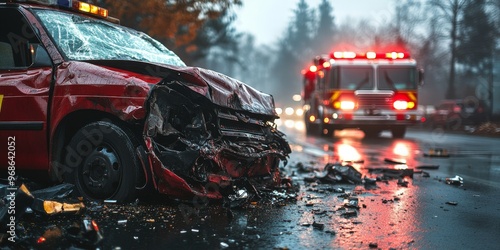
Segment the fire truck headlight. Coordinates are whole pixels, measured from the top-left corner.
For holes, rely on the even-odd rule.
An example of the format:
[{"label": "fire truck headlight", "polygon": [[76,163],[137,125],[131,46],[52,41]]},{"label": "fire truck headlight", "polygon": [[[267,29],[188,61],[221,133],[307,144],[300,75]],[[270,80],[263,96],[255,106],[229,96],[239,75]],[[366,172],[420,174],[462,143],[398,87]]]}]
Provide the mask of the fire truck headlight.
[{"label": "fire truck headlight", "polygon": [[393,103],[393,107],[397,110],[402,110],[411,109],[415,108],[415,102],[409,101],[398,100]]},{"label": "fire truck headlight", "polygon": [[340,104],[340,109],[345,110],[353,110],[355,107],[355,103],[352,101],[341,101]]},{"label": "fire truck headlight", "polygon": [[402,101],[398,100],[393,103],[393,107],[397,110],[404,110],[408,108],[408,103],[406,101]]}]

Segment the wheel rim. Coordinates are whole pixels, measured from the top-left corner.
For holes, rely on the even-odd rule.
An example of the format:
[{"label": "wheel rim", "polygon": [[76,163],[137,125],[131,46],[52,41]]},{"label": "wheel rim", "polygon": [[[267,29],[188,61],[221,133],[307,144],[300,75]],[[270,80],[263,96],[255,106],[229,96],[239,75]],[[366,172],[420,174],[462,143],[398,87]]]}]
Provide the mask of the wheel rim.
[{"label": "wheel rim", "polygon": [[90,155],[86,158],[82,168],[80,182],[83,189],[93,197],[100,198],[105,198],[112,197],[118,189],[121,180],[122,168],[116,153],[111,147],[106,145],[107,146],[100,146],[95,148]]}]

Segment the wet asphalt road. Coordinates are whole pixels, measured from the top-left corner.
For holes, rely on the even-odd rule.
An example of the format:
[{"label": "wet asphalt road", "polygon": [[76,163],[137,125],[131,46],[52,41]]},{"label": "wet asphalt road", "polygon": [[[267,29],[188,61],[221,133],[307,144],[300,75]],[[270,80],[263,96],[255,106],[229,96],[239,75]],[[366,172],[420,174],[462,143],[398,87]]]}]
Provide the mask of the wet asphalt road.
[{"label": "wet asphalt road", "polygon": [[[358,131],[340,131],[331,138],[307,137],[303,130],[303,123],[287,122],[279,126],[286,133],[293,150],[289,163],[283,169],[300,188],[295,197],[285,190],[269,191],[263,199],[241,208],[225,209],[219,204],[206,204],[199,200],[195,206],[168,200],[156,195],[151,200],[127,205],[105,204],[90,204],[87,212],[83,215],[44,217],[28,215],[23,225],[29,238],[24,242],[42,249],[64,248],[75,245],[64,237],[68,226],[88,216],[97,222],[104,237],[100,249],[327,249],[497,249],[500,244],[500,146],[500,138],[444,133],[440,131],[409,130],[405,139],[393,139],[385,132],[380,138],[365,139],[363,133]],[[318,171],[318,176],[327,162],[364,161],[351,164],[366,177],[376,177],[378,172],[367,171],[371,169],[400,168],[414,168],[413,178],[406,177],[400,181],[407,181],[407,185],[398,185],[398,180],[376,181],[376,187],[343,183],[336,184],[303,181],[316,173],[300,170],[299,165]],[[447,149],[451,157],[445,158],[423,156],[434,148]],[[447,185],[445,179],[457,175],[463,178],[463,186]],[[358,198],[358,208],[346,207],[344,199],[349,196]],[[47,240],[41,244],[36,243],[37,237],[45,234]],[[439,166],[439,169],[417,169],[418,166]],[[387,163],[386,159],[403,162],[407,165]]]}]

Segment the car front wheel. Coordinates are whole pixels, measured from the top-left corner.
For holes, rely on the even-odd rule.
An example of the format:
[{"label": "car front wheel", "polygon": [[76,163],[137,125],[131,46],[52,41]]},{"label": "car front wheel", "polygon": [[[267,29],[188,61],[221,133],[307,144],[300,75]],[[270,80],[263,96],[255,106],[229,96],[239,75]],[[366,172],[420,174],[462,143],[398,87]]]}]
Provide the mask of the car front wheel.
[{"label": "car front wheel", "polygon": [[134,199],[136,195],[135,184],[139,167],[138,160],[135,152],[134,137],[127,131],[109,122],[99,121],[87,125],[77,131],[66,148],[67,155],[66,160],[66,165],[71,168],[70,172],[65,174],[65,181],[75,185],[80,195],[88,199],[95,200],[102,200],[111,199],[120,202],[126,202]]}]

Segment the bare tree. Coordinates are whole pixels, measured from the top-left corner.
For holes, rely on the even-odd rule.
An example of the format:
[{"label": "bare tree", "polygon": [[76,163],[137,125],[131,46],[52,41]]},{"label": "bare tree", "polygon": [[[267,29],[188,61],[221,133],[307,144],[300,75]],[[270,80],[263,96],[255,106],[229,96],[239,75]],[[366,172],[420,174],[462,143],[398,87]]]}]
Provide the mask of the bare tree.
[{"label": "bare tree", "polygon": [[448,31],[450,42],[450,67],[448,84],[448,88],[446,94],[446,98],[451,99],[455,99],[455,73],[456,69],[455,67],[457,52],[457,44],[458,40],[459,24],[460,18],[463,13],[466,3],[470,0],[430,0],[429,5],[435,8],[435,14],[441,18],[449,27]]}]

